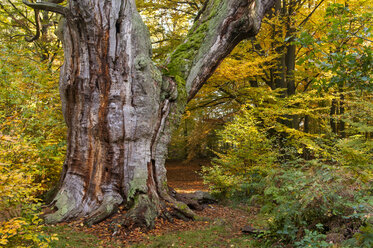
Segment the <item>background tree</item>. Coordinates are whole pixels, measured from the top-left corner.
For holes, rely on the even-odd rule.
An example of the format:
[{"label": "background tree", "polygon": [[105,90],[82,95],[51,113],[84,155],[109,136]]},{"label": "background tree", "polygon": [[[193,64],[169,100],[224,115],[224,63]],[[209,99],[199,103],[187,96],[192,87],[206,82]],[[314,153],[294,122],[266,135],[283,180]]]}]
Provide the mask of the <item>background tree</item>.
[{"label": "background tree", "polygon": [[[295,38],[289,45],[294,45],[296,49],[294,76],[295,90],[294,94],[283,93],[288,87],[272,89],[267,80],[271,70],[278,71],[278,59],[285,55],[273,49],[271,43],[287,45],[286,29],[276,40],[266,39],[261,35],[272,34],[274,24],[266,21],[257,37],[257,41],[253,43],[255,53],[240,62],[240,53],[243,49],[234,51],[228,61],[218,69],[215,80],[222,79],[219,83],[212,81],[212,92],[218,92],[218,87],[226,82],[230,87],[229,98],[233,103],[236,99],[245,102],[232,118],[228,118],[223,130],[217,132],[221,146],[212,162],[213,166],[204,168],[206,182],[215,193],[246,204],[251,209],[261,208],[259,214],[267,223],[268,233],[264,236],[268,246],[281,244],[299,247],[311,246],[316,247],[331,246],[330,242],[352,247],[370,247],[372,239],[372,191],[373,143],[371,138],[372,122],[372,46],[371,3],[364,1],[341,1],[337,3],[326,3],[313,7],[303,6],[298,12],[307,23],[293,34]],[[270,53],[273,57],[261,65],[246,70],[259,71],[254,77],[238,78],[242,74],[242,68],[229,67],[233,58],[238,65],[251,61],[260,63]],[[206,101],[223,98],[222,93],[216,96],[209,93],[200,97]],[[227,102],[223,100],[221,105],[214,106],[213,100],[207,107],[215,108],[218,113]],[[254,47],[257,42],[263,47],[263,53]],[[300,23],[296,14],[291,22]],[[219,75],[235,74],[224,78]],[[262,153],[267,161],[263,163]],[[238,109],[232,104],[231,110]],[[350,232],[342,231],[350,228]],[[336,232],[340,236],[336,240]]]},{"label": "background tree", "polygon": [[[218,129],[236,113],[240,110],[242,104],[248,103],[252,106],[257,106],[263,103],[260,92],[281,92],[277,101],[282,101],[273,107],[285,114],[279,120],[279,129],[272,134],[278,135],[280,130],[287,130],[293,132],[299,131],[311,134],[329,132],[329,127],[335,134],[342,135],[334,123],[339,123],[343,126],[343,115],[340,109],[343,105],[339,104],[344,96],[341,92],[348,91],[354,88],[363,89],[358,85],[364,85],[364,92],[369,92],[371,69],[369,69],[371,26],[368,1],[348,1],[348,7],[343,7],[345,13],[332,17],[331,12],[326,19],[328,3],[324,1],[282,1],[277,3],[277,7],[286,10],[275,11],[265,19],[260,32],[255,39],[241,43],[221,65],[198,95],[188,105],[189,126],[187,138],[183,138],[185,132],[180,125],[179,138],[175,136],[174,140],[189,140],[189,151],[192,152],[192,147],[205,147],[207,151],[212,148],[219,149],[218,147],[207,147],[197,142],[205,142],[201,137],[196,139],[196,134],[201,134],[217,138],[213,130]],[[205,124],[199,124],[198,129],[204,126],[211,133],[193,132],[193,119],[206,120]],[[331,75],[335,75],[333,82],[337,80],[345,80],[347,88],[338,90],[335,83],[330,83]],[[343,48],[338,52],[331,52],[338,43]],[[314,102],[310,105],[305,104],[311,96],[319,103]],[[301,103],[299,99],[303,93],[309,96],[304,96],[305,102]],[[339,1],[339,5],[344,6],[344,1]],[[286,76],[287,72],[291,72],[291,77]],[[287,30],[292,27],[291,35]],[[276,115],[275,110],[271,106],[271,110]],[[283,110],[276,108],[283,105]],[[279,140],[286,141],[285,136]],[[211,127],[212,122],[218,124]],[[285,63],[286,59],[292,63]],[[287,144],[280,144],[282,148]],[[351,63],[358,60],[360,63]],[[342,50],[345,55],[341,56]],[[326,98],[321,101],[320,97]],[[328,122],[330,127],[325,126]],[[290,83],[291,87],[286,84]]]}]

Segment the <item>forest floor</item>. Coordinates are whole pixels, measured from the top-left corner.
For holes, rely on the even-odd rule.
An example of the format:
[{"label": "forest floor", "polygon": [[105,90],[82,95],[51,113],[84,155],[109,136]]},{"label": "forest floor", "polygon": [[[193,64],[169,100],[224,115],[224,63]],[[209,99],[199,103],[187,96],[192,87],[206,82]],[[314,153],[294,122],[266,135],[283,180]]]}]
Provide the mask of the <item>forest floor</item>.
[{"label": "forest floor", "polygon": [[[257,209],[249,209],[238,206],[234,207],[228,204],[219,203],[215,204],[206,205],[202,211],[195,211],[201,218],[197,221],[185,221],[176,219],[172,223],[163,219],[159,219],[156,223],[155,228],[149,231],[138,228],[130,231],[123,228],[119,228],[120,232],[115,232],[116,228],[112,226],[112,218],[91,227],[84,226],[81,222],[64,223],[53,226],[48,226],[46,229],[48,233],[57,233],[59,239],[51,244],[52,247],[127,247],[252,247],[257,246],[259,242],[241,232],[241,228],[247,225],[260,222],[256,218]],[[202,161],[185,163],[174,161],[166,163],[168,174],[168,184],[179,193],[191,193],[197,191],[207,191],[207,186],[203,184],[201,176],[199,174],[202,165],[209,164]],[[119,218],[116,214],[113,218]]]}]

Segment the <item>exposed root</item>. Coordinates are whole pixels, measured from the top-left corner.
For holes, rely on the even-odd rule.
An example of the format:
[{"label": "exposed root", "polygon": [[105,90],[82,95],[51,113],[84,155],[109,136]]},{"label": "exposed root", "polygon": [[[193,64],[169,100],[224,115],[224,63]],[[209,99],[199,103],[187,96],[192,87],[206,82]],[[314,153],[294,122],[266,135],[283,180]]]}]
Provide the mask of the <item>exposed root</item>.
[{"label": "exposed root", "polygon": [[[120,226],[125,226],[129,228],[134,227],[141,227],[151,229],[154,227],[157,218],[163,218],[171,221],[175,218],[186,220],[194,220],[198,218],[188,205],[179,199],[176,199],[168,194],[164,194],[160,197],[146,194],[147,193],[139,192],[134,196],[131,206],[126,214],[118,220]],[[52,224],[79,218],[86,218],[84,223],[89,226],[100,222],[117,212],[118,208],[123,201],[123,198],[118,194],[107,194],[101,203],[90,202],[91,204],[79,202],[66,190],[61,190],[57,195],[52,203],[56,211],[49,213],[44,216],[45,222],[48,224]]]},{"label": "exposed root", "polygon": [[104,198],[104,199],[99,208],[95,211],[86,219],[84,223],[89,226],[100,222],[109,217],[116,212],[117,212],[119,205],[123,202],[123,198],[119,195],[109,195]]},{"label": "exposed root", "polygon": [[51,204],[56,211],[52,212],[54,213],[47,214],[43,216],[45,223],[49,224],[53,224],[64,221],[70,219],[71,219],[77,216],[82,212],[81,209],[76,207],[76,203],[74,198],[65,190],[60,190],[54,199]]},{"label": "exposed root", "polygon": [[133,204],[125,215],[125,216],[116,219],[113,223],[113,225],[116,229],[122,226],[124,226],[130,229],[134,227],[139,227],[148,229],[152,229],[155,225],[156,218],[163,218],[171,222],[176,218],[186,220],[193,220],[197,218],[197,216],[184,202],[180,202],[169,196],[161,200],[157,197],[150,197],[144,193],[138,193],[133,200]]},{"label": "exposed root", "polygon": [[60,190],[50,205],[53,210],[49,213],[46,213],[43,217],[46,224],[53,224],[64,221],[67,221],[83,217],[87,218],[84,224],[90,225],[95,224],[103,220],[108,217],[112,214],[117,210],[119,205],[123,202],[123,198],[118,194],[109,194],[105,195],[102,203],[90,202],[91,203],[78,201],[66,190]]},{"label": "exposed root", "polygon": [[188,205],[183,202],[176,202],[172,204],[172,208],[177,212],[175,212],[177,217],[186,220],[184,219],[188,219],[195,220],[197,216],[188,206]]},{"label": "exposed root", "polygon": [[125,217],[124,224],[127,226],[134,226],[145,227],[149,229],[153,228],[155,220],[160,214],[160,204],[158,200],[150,199],[147,194],[139,194],[135,197],[133,205],[127,213]]}]

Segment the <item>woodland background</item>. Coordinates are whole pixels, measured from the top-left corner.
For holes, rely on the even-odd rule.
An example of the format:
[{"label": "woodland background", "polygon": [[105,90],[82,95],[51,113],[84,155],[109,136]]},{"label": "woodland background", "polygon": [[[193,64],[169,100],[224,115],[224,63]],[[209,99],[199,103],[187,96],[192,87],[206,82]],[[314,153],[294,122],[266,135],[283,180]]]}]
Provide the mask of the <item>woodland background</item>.
[{"label": "woodland background", "polygon": [[[257,37],[240,43],[224,61],[195,98],[189,103],[179,128],[175,130],[169,149],[169,159],[184,161],[204,159],[212,162],[202,170],[205,181],[216,198],[259,208],[265,230],[255,236],[269,247],[373,247],[373,241],[373,92],[372,4],[370,0],[278,0],[274,9],[266,18]],[[41,207],[49,198],[58,182],[66,145],[66,127],[62,116],[58,88],[59,69],[63,60],[63,52],[57,36],[59,16],[46,12],[40,12],[40,22],[35,21],[34,12],[17,0],[0,0],[0,7],[0,244],[6,247],[48,247],[58,239],[57,235],[46,231],[39,216]],[[155,61],[161,66],[169,53],[183,40],[203,4],[204,0],[137,0],[137,6],[152,35]],[[40,33],[36,32],[36,25],[40,25]]]}]

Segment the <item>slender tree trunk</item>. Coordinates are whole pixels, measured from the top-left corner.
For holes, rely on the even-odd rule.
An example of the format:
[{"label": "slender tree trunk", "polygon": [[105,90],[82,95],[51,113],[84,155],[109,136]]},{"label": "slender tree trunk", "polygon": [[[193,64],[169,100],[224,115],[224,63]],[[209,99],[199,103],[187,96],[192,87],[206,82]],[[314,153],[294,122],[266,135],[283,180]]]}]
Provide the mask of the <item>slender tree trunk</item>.
[{"label": "slender tree trunk", "polygon": [[330,123],[331,129],[333,133],[337,134],[337,127],[336,116],[337,112],[336,114],[337,106],[337,101],[336,99],[332,99],[331,107],[330,112]]},{"label": "slender tree trunk", "polygon": [[339,89],[340,94],[339,107],[339,116],[340,114],[338,129],[339,133],[342,138],[346,138],[345,121],[342,119],[344,118],[343,116],[345,113],[345,96],[342,88]]},{"label": "slender tree trunk", "polygon": [[68,147],[59,190],[52,203],[56,210],[44,218],[50,223],[79,218],[85,218],[89,224],[100,221],[113,213],[120,204],[124,204],[128,207],[127,220],[136,224],[149,227],[153,226],[155,218],[161,216],[168,218],[172,215],[193,218],[195,214],[183,203],[178,202],[168,194],[165,165],[164,166],[171,130],[178,122],[187,102],[195,95],[219,64],[241,40],[253,36],[258,32],[262,18],[272,4],[272,0],[255,1],[251,0],[207,0],[203,12],[190,31],[184,43],[179,46],[169,58],[162,72],[151,61],[151,47],[148,29],[137,12],[134,0],[82,0],[70,2],[68,7],[47,3],[25,3],[32,7],[56,12],[65,15],[63,27],[63,40],[65,59],[60,78],[60,92],[64,116],[68,126]]}]

